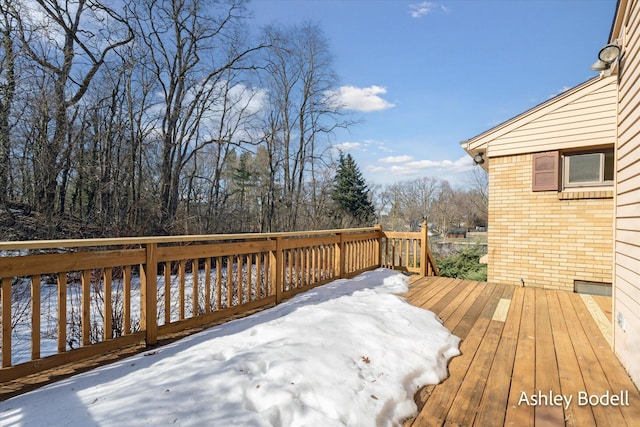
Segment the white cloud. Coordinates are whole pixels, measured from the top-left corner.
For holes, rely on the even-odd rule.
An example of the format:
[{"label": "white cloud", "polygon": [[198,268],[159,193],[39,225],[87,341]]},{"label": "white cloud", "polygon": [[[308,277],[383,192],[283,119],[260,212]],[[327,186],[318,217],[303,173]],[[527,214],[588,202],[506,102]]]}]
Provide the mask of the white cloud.
[{"label": "white cloud", "polygon": [[548,98],[549,99],[553,98],[573,88],[570,86],[563,86],[553,94],[549,95]]},{"label": "white cloud", "polygon": [[337,150],[345,152],[358,150],[359,149],[363,147],[363,144],[359,142],[352,142],[347,141],[333,145],[333,148]]},{"label": "white cloud", "polygon": [[228,95],[232,103],[232,107],[236,107],[239,111],[246,110],[243,112],[250,114],[255,113],[263,109],[266,103],[267,96],[268,94],[266,89],[259,89],[248,87],[241,83],[232,86],[229,90]]},{"label": "white cloud", "polygon": [[456,160],[415,160],[410,156],[394,156],[382,158],[377,161],[383,165],[371,165],[366,169],[373,173],[383,173],[402,176],[409,175],[415,175],[438,172],[457,173],[465,172],[472,169],[475,165],[470,157],[466,155]]},{"label": "white cloud", "polygon": [[417,171],[404,165],[395,164],[391,166],[368,166],[367,170],[374,173],[378,173],[386,175],[393,175],[398,176],[411,175],[416,173]]},{"label": "white cloud", "polygon": [[389,102],[380,96],[387,93],[387,89],[383,87],[375,85],[367,87],[361,88],[349,85],[339,87],[338,91],[328,92],[327,97],[331,103],[345,109],[364,112],[380,111],[395,107],[395,104]]},{"label": "white cloud", "polygon": [[427,169],[432,168],[451,171],[460,172],[468,170],[474,167],[471,157],[465,155],[456,160],[443,160],[439,161],[425,160],[411,161],[406,163],[406,166],[417,169]]},{"label": "white cloud", "polygon": [[436,4],[432,2],[420,2],[422,3],[417,3],[409,5],[411,16],[414,18],[420,18],[425,15],[430,13],[436,6]]},{"label": "white cloud", "polygon": [[410,13],[413,18],[420,18],[424,16],[433,12],[434,10],[439,9],[443,12],[448,13],[452,12],[450,8],[444,5],[440,5],[434,2],[424,1],[425,2],[415,3],[409,5]]},{"label": "white cloud", "polygon": [[379,159],[379,162],[384,163],[404,163],[413,160],[413,156],[403,155],[401,156],[391,156]]},{"label": "white cloud", "polygon": [[377,145],[377,149],[380,151],[392,153],[394,151],[390,148],[385,146],[384,143],[380,143]]}]

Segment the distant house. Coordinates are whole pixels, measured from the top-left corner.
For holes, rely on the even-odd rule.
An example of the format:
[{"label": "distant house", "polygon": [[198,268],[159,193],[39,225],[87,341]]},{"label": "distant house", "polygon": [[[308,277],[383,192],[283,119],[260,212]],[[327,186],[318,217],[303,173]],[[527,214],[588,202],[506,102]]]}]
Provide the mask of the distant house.
[{"label": "distant house", "polygon": [[449,238],[458,238],[462,239],[466,238],[467,231],[465,228],[461,227],[454,227],[456,228],[451,228],[447,229],[446,233],[446,237]]},{"label": "distant house", "polygon": [[482,155],[482,167],[489,172],[488,281],[496,282],[573,291],[589,283],[610,290],[612,279],[613,242],[614,150],[616,134],[617,90],[616,77],[596,77],[545,102],[461,144],[471,156]]},{"label": "distant house", "polygon": [[489,281],[516,283],[521,277],[526,286],[538,286],[573,290],[579,281],[589,283],[613,283],[613,349],[637,386],[640,385],[640,231],[640,0],[618,0],[614,21],[607,40],[602,43],[619,46],[620,53],[600,75],[482,134],[462,143],[466,151],[473,156],[482,154],[483,166],[489,173]]}]

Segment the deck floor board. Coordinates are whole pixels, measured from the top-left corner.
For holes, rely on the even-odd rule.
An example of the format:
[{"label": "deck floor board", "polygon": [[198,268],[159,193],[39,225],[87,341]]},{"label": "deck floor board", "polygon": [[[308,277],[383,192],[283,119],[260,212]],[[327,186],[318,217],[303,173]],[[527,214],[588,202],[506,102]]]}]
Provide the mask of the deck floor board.
[{"label": "deck floor board", "polygon": [[504,421],[509,394],[509,388],[512,376],[520,323],[510,319],[521,317],[524,294],[516,289],[513,295],[500,340],[486,383],[486,391],[483,395],[475,422],[480,425],[502,425]]},{"label": "deck floor board", "polygon": [[[488,425],[535,426],[631,426],[640,425],[640,394],[620,363],[579,295],[561,291],[517,287],[479,282],[427,277],[414,282],[406,296],[410,303],[432,311],[441,317],[445,326],[461,339],[461,354],[449,362],[449,377],[440,384],[427,386],[416,395],[419,412],[415,418],[406,422],[404,426],[484,426]],[[610,396],[628,392],[628,406],[578,404],[578,394],[602,395],[608,392]],[[599,306],[605,308],[611,304],[605,297],[598,297]],[[547,405],[533,405],[534,397]],[[571,398],[570,403],[560,402],[561,398]]]}]

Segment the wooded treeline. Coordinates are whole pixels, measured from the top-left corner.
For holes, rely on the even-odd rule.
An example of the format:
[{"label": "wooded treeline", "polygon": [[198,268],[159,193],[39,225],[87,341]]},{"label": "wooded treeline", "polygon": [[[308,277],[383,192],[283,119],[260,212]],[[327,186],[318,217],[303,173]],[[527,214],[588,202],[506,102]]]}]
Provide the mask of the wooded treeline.
[{"label": "wooded treeline", "polygon": [[[338,84],[327,40],[318,25],[252,27],[245,0],[80,0],[69,2],[50,0],[0,0],[0,204],[8,215],[22,209],[42,213],[48,237],[56,237],[59,222],[69,218],[97,227],[104,236],[299,230],[337,227],[345,223],[334,200],[337,161],[331,153],[333,130],[354,124],[334,97]],[[399,218],[399,204],[392,210],[387,199],[378,215]],[[392,191],[382,198],[400,197]]]},{"label": "wooded treeline", "polygon": [[464,188],[454,188],[446,180],[427,176],[411,180],[401,181],[383,188],[375,188],[373,194],[378,218],[384,229],[402,231],[419,231],[421,223],[425,220],[429,223],[431,230],[438,234],[445,234],[448,229],[454,227],[462,227],[470,230],[476,227],[486,227],[488,222],[488,175],[479,166],[468,172]]}]

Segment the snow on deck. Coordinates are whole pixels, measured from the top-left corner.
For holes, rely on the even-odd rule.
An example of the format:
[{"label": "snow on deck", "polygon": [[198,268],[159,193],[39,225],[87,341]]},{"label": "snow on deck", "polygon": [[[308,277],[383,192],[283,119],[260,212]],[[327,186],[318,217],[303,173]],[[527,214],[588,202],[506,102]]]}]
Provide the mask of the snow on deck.
[{"label": "snow on deck", "polygon": [[245,318],[223,324],[173,343],[64,380],[2,403],[0,417],[1,425],[169,425],[237,425],[266,426],[315,425],[322,426],[347,425],[370,426],[398,425],[417,411],[413,398],[415,392],[423,385],[437,383],[447,377],[447,361],[458,353],[459,339],[451,334],[433,313],[413,306],[394,294],[407,292],[406,277],[390,270],[378,269],[348,280],[342,279],[299,295],[280,305]]}]

